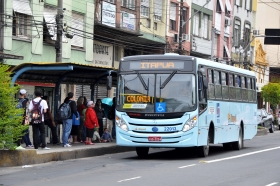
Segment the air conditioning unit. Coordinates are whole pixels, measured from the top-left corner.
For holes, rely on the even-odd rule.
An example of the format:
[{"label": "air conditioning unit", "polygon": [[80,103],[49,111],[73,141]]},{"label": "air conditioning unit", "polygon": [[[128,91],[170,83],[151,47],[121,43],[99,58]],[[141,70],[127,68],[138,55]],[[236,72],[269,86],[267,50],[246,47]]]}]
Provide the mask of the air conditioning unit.
[{"label": "air conditioning unit", "polygon": [[259,35],[259,30],[253,30],[253,35]]},{"label": "air conditioning unit", "polygon": [[182,41],[189,41],[189,34],[182,34]]},{"label": "air conditioning unit", "polygon": [[178,34],[174,34],[173,42],[174,41],[175,42],[179,42],[179,39]]}]

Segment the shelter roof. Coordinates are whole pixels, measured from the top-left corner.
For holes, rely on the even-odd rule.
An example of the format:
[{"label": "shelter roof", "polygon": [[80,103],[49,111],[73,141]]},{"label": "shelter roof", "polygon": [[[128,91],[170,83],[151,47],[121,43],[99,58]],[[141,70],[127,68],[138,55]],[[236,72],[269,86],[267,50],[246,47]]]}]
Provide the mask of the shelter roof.
[{"label": "shelter roof", "polygon": [[12,68],[11,70],[14,74],[15,81],[35,82],[46,83],[57,83],[64,75],[64,77],[61,83],[90,85],[97,81],[101,76],[105,77],[98,82],[101,84],[106,84],[106,76],[111,72],[113,79],[113,83],[116,82],[116,73],[117,69],[101,66],[89,65],[70,62],[34,62],[32,63],[23,63],[19,65]]}]

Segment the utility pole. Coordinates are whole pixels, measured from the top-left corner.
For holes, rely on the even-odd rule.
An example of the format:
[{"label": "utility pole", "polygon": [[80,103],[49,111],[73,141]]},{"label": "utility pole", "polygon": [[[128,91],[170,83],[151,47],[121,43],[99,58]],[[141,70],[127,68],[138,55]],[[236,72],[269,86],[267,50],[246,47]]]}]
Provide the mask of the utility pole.
[{"label": "utility pole", "polygon": [[56,20],[57,28],[57,34],[55,46],[56,52],[56,62],[62,62],[62,41],[63,25],[63,0],[58,0],[58,4]]},{"label": "utility pole", "polygon": [[179,41],[178,54],[182,54],[183,53],[182,50],[182,39],[183,25],[184,25],[183,20],[183,0],[181,0],[180,3],[180,22],[179,27],[180,25],[179,30]]},{"label": "utility pole", "polygon": [[[4,25],[5,27],[4,18],[4,1],[0,1],[0,52],[2,52],[3,54],[4,49],[3,44],[4,46]],[[3,63],[3,58],[0,58],[0,63]]]}]

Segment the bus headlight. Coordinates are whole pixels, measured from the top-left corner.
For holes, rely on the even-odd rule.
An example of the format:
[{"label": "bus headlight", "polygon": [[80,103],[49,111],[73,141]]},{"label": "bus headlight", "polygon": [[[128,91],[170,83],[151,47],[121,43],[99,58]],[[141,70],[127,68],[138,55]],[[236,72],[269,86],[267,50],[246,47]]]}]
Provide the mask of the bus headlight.
[{"label": "bus headlight", "polygon": [[117,116],[115,117],[116,121],[115,119],[116,125],[117,126],[123,130],[126,131],[128,131],[128,127],[125,121],[124,121],[120,118]]},{"label": "bus headlight", "polygon": [[185,132],[193,128],[193,126],[194,128],[197,122],[197,116],[194,116],[194,117],[188,120],[185,124],[182,130],[184,132]]}]

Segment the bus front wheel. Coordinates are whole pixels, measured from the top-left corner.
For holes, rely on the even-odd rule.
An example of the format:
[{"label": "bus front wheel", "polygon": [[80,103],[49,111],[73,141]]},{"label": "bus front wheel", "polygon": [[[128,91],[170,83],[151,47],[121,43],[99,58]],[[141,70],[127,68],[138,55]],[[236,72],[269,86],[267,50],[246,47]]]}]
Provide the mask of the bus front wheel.
[{"label": "bus front wheel", "polygon": [[209,153],[209,144],[210,140],[208,135],[208,137],[207,144],[204,146],[198,146],[197,149],[197,153],[199,157],[207,157]]},{"label": "bus front wheel", "polygon": [[136,152],[138,156],[138,157],[143,158],[147,156],[149,151],[149,147],[136,147]]}]

